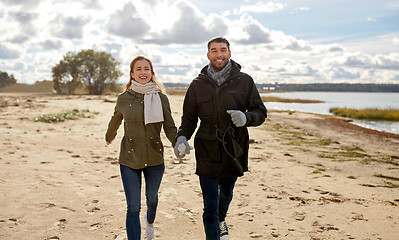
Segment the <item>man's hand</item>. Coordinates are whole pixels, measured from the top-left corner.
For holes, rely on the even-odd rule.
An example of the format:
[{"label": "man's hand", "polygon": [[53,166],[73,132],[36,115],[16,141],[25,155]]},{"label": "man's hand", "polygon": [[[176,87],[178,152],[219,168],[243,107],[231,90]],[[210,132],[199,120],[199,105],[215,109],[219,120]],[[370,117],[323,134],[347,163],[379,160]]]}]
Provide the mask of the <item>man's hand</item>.
[{"label": "man's hand", "polygon": [[245,125],[247,121],[245,114],[239,110],[227,110],[227,113],[231,115],[231,119],[234,124],[238,127],[241,127]]},{"label": "man's hand", "polygon": [[189,145],[185,136],[179,136],[177,139],[174,149],[174,152],[177,158],[181,158],[185,157],[185,155],[190,153],[190,151],[191,147]]}]

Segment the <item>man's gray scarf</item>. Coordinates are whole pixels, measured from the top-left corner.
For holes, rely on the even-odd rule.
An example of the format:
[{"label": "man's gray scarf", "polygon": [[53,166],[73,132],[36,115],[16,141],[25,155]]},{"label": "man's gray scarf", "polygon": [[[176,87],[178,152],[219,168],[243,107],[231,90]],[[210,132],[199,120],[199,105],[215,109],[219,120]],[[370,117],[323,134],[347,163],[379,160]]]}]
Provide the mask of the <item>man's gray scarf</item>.
[{"label": "man's gray scarf", "polygon": [[223,69],[217,72],[210,63],[208,66],[207,71],[208,76],[212,77],[216,82],[219,86],[224,82],[226,81],[226,80],[230,74],[232,66],[230,59],[228,63]]}]

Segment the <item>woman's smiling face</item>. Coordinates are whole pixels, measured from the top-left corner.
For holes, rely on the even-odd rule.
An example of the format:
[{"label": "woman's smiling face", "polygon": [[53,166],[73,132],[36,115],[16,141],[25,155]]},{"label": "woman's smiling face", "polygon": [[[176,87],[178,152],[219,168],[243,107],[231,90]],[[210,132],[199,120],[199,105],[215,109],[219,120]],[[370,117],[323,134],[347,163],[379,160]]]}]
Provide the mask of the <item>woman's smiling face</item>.
[{"label": "woman's smiling face", "polygon": [[141,84],[145,84],[151,81],[152,79],[152,74],[151,67],[149,62],[145,60],[138,60],[134,65],[131,74],[132,78],[137,82]]}]

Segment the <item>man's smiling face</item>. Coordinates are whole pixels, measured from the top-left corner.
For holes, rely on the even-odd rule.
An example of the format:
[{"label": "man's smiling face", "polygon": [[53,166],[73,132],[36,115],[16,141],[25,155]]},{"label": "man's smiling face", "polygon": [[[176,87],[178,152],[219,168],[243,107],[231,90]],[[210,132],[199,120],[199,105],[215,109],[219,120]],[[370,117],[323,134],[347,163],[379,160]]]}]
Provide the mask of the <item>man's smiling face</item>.
[{"label": "man's smiling face", "polygon": [[226,65],[228,62],[231,56],[231,52],[228,47],[226,43],[217,42],[213,42],[210,46],[207,55],[211,65],[218,71],[222,70]]}]

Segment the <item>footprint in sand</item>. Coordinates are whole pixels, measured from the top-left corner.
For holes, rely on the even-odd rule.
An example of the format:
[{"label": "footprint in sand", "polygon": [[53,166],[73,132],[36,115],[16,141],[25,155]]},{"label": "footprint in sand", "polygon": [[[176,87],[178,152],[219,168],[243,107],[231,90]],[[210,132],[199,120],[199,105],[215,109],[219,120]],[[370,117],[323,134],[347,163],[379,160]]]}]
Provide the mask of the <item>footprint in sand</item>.
[{"label": "footprint in sand", "polygon": [[91,225],[90,224],[90,229],[91,231],[101,228],[101,225],[103,224],[99,223],[95,223]]},{"label": "footprint in sand", "polygon": [[92,204],[96,205],[99,201],[100,200],[94,200],[89,203],[84,204],[87,206],[91,206],[88,210],[86,211],[91,214],[92,214],[98,211],[100,211],[100,208],[96,206],[92,206],[90,205],[94,205]]},{"label": "footprint in sand", "polygon": [[159,213],[163,215],[168,219],[175,219],[176,217],[174,215],[164,211],[159,211]]},{"label": "footprint in sand", "polygon": [[55,225],[61,228],[65,228],[67,221],[66,219],[61,219],[57,221]]},{"label": "footprint in sand", "polygon": [[45,240],[57,240],[61,239],[57,236],[51,236],[53,237],[45,238]]},{"label": "footprint in sand", "polygon": [[115,240],[126,240],[127,239],[126,235],[127,237],[126,231],[122,231],[119,235],[116,236]]},{"label": "footprint in sand", "polygon": [[305,219],[306,215],[306,213],[302,212],[303,213],[297,212],[295,212],[293,216],[295,220],[299,221],[303,221]]}]

